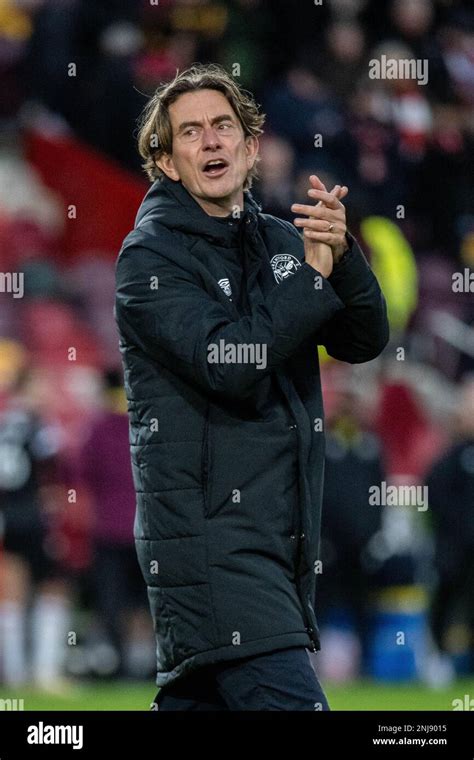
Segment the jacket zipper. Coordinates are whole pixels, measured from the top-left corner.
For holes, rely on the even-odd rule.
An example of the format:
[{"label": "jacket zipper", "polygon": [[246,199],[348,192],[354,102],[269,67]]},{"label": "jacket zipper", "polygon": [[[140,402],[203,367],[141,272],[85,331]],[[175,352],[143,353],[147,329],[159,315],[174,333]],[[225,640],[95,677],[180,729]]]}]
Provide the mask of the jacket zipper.
[{"label": "jacket zipper", "polygon": [[[305,540],[305,536],[301,517],[300,502],[300,465],[299,452],[297,449],[297,497],[293,505],[292,522],[292,527],[290,539],[295,542],[296,564],[296,577],[298,581],[301,558],[304,551],[303,543]],[[301,599],[305,619],[307,624],[306,629],[312,643],[311,651],[318,652],[319,640],[318,634],[312,625],[306,608],[307,600]],[[292,422],[289,426],[291,430],[297,431],[298,429],[296,422]]]},{"label": "jacket zipper", "polygon": [[[300,529],[300,518],[299,499],[300,495],[299,478],[300,474],[299,469],[299,456],[298,447],[296,447],[296,462],[297,494],[292,506],[291,531],[291,540],[295,541],[299,549]],[[295,431],[295,435],[298,435],[297,431],[298,427],[296,423],[293,422],[289,424],[289,428],[291,431]]]},{"label": "jacket zipper", "polygon": [[202,484],[204,504],[204,516],[207,517],[209,510],[209,505],[208,501],[209,497],[208,491],[209,475],[209,453],[208,449],[209,427],[210,423],[209,421],[210,411],[208,406],[205,422],[203,435],[202,464],[201,470],[202,480]]}]

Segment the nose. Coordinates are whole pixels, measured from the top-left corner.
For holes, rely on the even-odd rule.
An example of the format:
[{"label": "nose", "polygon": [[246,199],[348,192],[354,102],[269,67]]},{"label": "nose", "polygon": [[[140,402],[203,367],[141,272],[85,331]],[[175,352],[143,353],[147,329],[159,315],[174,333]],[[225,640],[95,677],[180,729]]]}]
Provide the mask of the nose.
[{"label": "nose", "polygon": [[202,145],[203,149],[217,149],[220,145],[219,135],[215,128],[216,127],[206,127],[203,131],[203,141]]}]

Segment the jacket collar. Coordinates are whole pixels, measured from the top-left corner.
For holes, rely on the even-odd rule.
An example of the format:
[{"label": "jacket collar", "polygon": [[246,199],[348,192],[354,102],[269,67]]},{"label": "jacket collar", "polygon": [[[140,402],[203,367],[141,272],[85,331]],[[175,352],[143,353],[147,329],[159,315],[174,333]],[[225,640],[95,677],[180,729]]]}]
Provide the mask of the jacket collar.
[{"label": "jacket collar", "polygon": [[[183,185],[181,181],[174,181],[164,176],[154,182],[146,194],[138,211],[135,221],[135,228],[139,227],[145,222],[155,221],[171,229],[202,236],[211,241],[226,246],[234,246],[239,238],[239,220],[229,219],[229,224],[224,224],[206,213]],[[257,225],[261,208],[248,189],[244,194],[244,210],[240,221],[254,230]]]}]

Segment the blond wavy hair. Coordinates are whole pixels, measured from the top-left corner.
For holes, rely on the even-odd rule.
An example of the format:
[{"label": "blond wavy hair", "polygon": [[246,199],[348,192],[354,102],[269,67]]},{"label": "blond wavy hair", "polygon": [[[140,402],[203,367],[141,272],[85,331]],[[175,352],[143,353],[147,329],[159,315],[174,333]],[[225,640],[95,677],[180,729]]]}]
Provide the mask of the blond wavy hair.
[{"label": "blond wavy hair", "polygon": [[[172,128],[169,113],[169,107],[182,94],[203,89],[212,89],[223,93],[229,102],[240,121],[245,137],[262,135],[265,115],[259,111],[259,107],[251,94],[236,83],[223,67],[217,64],[195,64],[180,73],[178,69],[173,81],[160,85],[145,107],[139,120],[138,143],[138,150],[145,163],[141,164],[151,182],[153,182],[164,174],[155,162],[163,155],[172,153]],[[256,159],[245,180],[243,190],[251,188],[253,179],[258,177],[257,164],[261,158],[257,155]]]}]

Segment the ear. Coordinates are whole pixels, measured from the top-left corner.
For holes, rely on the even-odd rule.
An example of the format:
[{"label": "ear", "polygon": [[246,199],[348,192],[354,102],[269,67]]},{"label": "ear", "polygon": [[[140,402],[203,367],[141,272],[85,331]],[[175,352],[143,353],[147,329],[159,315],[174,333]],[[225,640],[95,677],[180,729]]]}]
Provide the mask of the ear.
[{"label": "ear", "polygon": [[176,181],[180,180],[180,176],[178,172],[175,167],[173,160],[170,154],[165,153],[155,162],[158,167],[171,179]]},{"label": "ear", "polygon": [[249,170],[253,167],[259,148],[259,142],[257,136],[248,135],[245,139],[246,152],[247,156],[247,165]]}]

